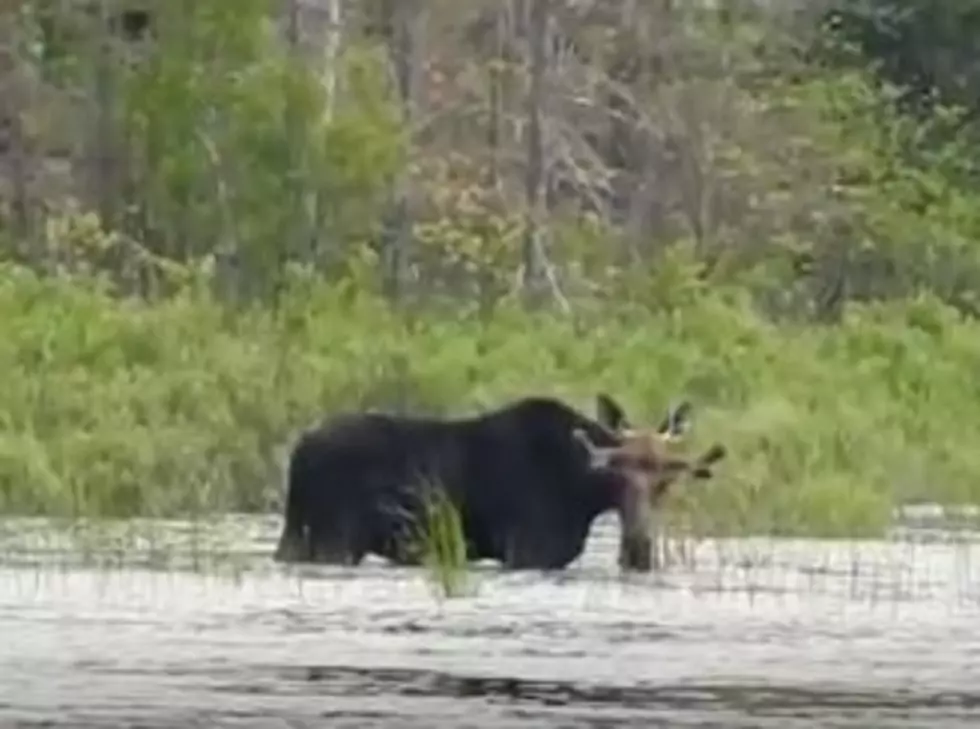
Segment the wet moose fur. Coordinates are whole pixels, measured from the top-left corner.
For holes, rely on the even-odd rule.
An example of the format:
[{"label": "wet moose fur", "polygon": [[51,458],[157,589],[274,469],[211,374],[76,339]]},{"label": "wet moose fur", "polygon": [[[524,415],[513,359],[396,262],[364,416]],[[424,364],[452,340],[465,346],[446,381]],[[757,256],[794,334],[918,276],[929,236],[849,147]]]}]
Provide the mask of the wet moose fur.
[{"label": "wet moose fur", "polygon": [[493,559],[512,569],[561,569],[582,553],[592,522],[602,512],[622,508],[630,480],[614,469],[595,467],[587,450],[573,434],[584,435],[594,446],[609,448],[623,445],[618,430],[627,426],[622,409],[604,394],[598,397],[598,422],[554,399],[531,396],[482,415],[451,420],[371,412],[339,415],[300,435],[289,462],[284,526],[275,559],[356,565],[369,552],[405,565],[419,562],[407,537],[420,526],[424,497],[417,488],[429,482],[442,487],[459,513],[470,560]]}]

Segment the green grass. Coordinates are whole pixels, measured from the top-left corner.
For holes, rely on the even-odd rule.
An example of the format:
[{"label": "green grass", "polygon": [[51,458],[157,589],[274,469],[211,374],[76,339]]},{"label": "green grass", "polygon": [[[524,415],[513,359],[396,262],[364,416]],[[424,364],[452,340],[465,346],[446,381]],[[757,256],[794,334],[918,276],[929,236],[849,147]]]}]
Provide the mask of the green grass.
[{"label": "green grass", "polygon": [[711,293],[657,313],[624,310],[601,312],[579,322],[503,309],[488,323],[446,315],[414,316],[410,326],[375,298],[346,289],[295,281],[278,308],[231,312],[193,288],[154,303],[115,299],[87,279],[42,279],[9,263],[0,265],[0,512],[32,515],[122,517],[200,516],[217,512],[279,509],[286,453],[299,428],[337,407],[395,406],[446,414],[473,412],[531,392],[557,395],[591,412],[597,390],[615,394],[638,420],[656,418],[669,400],[685,395],[695,400],[695,445],[721,439],[731,452],[712,481],[680,489],[669,520],[699,534],[876,535],[888,524],[894,504],[913,499],[951,503],[980,502],[980,418],[976,416],[980,393],[980,327],[929,299],[851,309],[835,327],[777,325],[762,319],[737,295]]},{"label": "green grass", "polygon": [[422,521],[415,527],[410,547],[421,555],[422,562],[437,598],[453,598],[465,595],[468,587],[468,572],[466,545],[460,515],[440,483],[427,480],[421,483]]}]

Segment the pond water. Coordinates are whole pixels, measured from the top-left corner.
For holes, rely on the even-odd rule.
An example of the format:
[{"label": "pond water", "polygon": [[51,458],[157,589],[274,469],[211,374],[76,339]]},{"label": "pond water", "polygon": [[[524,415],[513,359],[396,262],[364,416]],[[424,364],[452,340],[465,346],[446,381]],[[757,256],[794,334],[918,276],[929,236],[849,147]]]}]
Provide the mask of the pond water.
[{"label": "pond water", "polygon": [[374,561],[355,569],[281,567],[270,560],[279,526],[278,518],[231,518],[206,526],[166,522],[132,522],[121,537],[68,536],[51,523],[21,519],[0,521],[0,726],[5,727],[615,727],[967,727],[980,723],[980,541],[972,530],[947,530],[922,520],[885,541],[708,540],[689,547],[684,559],[657,575],[621,578],[614,564],[618,526],[613,518],[598,521],[583,559],[559,575],[504,573],[491,565],[473,569],[465,596],[441,601],[422,570],[399,569]]}]

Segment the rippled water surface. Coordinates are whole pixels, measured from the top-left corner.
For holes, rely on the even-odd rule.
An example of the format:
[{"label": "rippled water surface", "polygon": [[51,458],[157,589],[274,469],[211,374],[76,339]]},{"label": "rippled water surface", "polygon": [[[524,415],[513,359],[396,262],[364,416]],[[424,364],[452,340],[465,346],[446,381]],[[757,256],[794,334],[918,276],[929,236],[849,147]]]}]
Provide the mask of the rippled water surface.
[{"label": "rippled water surface", "polygon": [[622,579],[614,568],[615,520],[598,522],[582,560],[560,575],[502,573],[492,564],[473,571],[467,596],[440,602],[422,573],[372,562],[356,569],[284,568],[270,562],[279,520],[233,519],[203,528],[173,523],[133,523],[123,534],[58,536],[50,524],[21,520],[0,522],[0,727],[489,727],[973,727],[980,722],[980,547],[968,530],[953,534],[921,524],[886,542],[739,540],[702,542],[661,575]]}]

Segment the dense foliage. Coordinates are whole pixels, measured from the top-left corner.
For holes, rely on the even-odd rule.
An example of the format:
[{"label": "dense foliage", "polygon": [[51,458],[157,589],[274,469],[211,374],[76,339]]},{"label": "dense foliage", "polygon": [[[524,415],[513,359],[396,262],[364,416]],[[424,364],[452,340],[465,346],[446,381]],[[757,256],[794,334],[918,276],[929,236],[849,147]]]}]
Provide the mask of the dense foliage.
[{"label": "dense foliage", "polygon": [[[8,74],[27,101],[9,118],[0,298],[0,510],[25,513],[155,515],[273,508],[280,498],[284,455],[297,429],[333,408],[369,405],[461,413],[533,391],[558,394],[591,410],[593,393],[604,388],[652,416],[683,393],[700,408],[696,437],[724,439],[733,455],[719,480],[692,494],[678,516],[706,529],[828,533],[870,532],[887,524],[894,504],[906,500],[977,501],[980,334],[980,195],[976,187],[972,3],[865,2],[795,14],[745,5],[737,12],[681,9],[611,13],[552,10],[559,39],[549,46],[544,152],[529,144],[533,23],[514,22],[497,3],[440,3],[408,19],[383,3],[304,46],[297,14],[276,20],[265,0],[171,2],[156,9],[145,37],[121,37],[101,16],[39,0],[7,13]],[[524,298],[532,254],[541,265],[545,305],[529,309]],[[422,27],[424,58],[408,64],[404,38]],[[536,168],[546,181],[541,198],[531,195]]]}]

